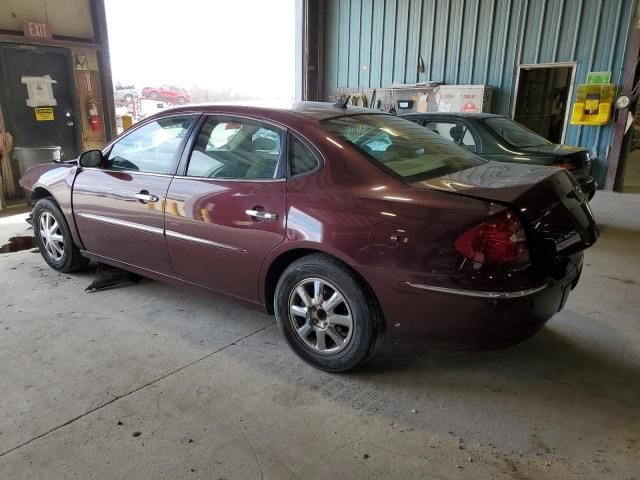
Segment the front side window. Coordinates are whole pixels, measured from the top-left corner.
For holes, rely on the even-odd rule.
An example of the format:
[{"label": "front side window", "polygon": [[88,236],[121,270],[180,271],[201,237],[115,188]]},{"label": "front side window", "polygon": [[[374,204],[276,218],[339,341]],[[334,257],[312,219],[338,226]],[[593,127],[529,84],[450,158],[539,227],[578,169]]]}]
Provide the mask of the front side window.
[{"label": "front side window", "polygon": [[197,140],[191,155],[187,171],[187,176],[222,179],[272,179],[276,177],[277,167],[280,156],[282,132],[275,128],[254,120],[217,117],[209,117],[198,134]]},{"label": "front side window", "polygon": [[353,145],[383,168],[407,182],[419,181],[453,173],[485,163],[485,161],[463,148],[424,127],[405,119],[384,114],[359,114],[328,119],[321,122],[326,129],[339,138]]},{"label": "front side window", "polygon": [[468,150],[475,151],[476,144],[472,134],[467,127],[467,126],[457,122],[439,122],[435,121],[426,123],[425,127],[449,140],[468,149]]},{"label": "front side window", "polygon": [[127,170],[163,174],[172,174],[176,155],[183,140],[193,120],[193,115],[180,115],[160,119],[150,122],[128,134],[114,144],[110,151],[106,168],[114,170]]},{"label": "front side window", "polygon": [[497,135],[501,137],[513,146],[522,148],[552,144],[550,142],[536,133],[528,129],[522,125],[509,119],[500,117],[486,118],[484,121]]}]

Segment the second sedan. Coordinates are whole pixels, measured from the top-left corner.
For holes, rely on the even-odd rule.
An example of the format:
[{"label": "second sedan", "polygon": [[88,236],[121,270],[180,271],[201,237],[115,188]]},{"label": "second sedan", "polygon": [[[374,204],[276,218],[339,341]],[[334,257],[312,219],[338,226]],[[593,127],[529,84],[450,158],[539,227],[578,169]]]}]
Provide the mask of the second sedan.
[{"label": "second sedan", "polygon": [[503,116],[485,113],[439,113],[418,113],[405,115],[406,118],[425,127],[488,160],[559,167],[566,169],[573,174],[580,184],[583,191],[590,201],[593,197],[597,186],[595,179],[591,176],[592,164],[588,151],[582,148],[565,145],[554,144],[520,124]]}]

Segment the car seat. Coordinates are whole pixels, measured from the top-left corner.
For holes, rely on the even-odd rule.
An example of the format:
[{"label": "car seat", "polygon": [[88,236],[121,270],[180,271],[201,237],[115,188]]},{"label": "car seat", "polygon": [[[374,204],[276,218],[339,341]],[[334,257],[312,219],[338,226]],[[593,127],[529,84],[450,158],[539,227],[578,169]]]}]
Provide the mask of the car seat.
[{"label": "car seat", "polygon": [[383,163],[387,163],[399,160],[403,160],[414,157],[416,153],[415,149],[410,147],[406,145],[396,144],[391,144],[384,152],[382,160]]}]

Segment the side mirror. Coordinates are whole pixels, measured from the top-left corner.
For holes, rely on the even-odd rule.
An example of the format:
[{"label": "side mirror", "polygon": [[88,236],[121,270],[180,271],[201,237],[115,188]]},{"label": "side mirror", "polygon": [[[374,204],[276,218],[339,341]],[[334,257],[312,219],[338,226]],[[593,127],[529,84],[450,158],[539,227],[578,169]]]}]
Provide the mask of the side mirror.
[{"label": "side mirror", "polygon": [[102,166],[104,162],[104,156],[100,150],[90,150],[83,153],[79,158],[79,165],[83,167],[92,168],[98,168]]}]

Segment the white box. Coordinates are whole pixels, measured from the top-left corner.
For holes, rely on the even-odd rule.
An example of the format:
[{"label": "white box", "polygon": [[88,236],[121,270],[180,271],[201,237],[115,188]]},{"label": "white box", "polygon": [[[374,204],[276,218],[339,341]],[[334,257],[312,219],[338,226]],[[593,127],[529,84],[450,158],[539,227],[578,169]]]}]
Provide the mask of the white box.
[{"label": "white box", "polygon": [[492,87],[483,85],[440,85],[436,92],[436,97],[437,111],[442,112],[469,112],[474,113],[485,112],[489,112],[491,108]]}]

